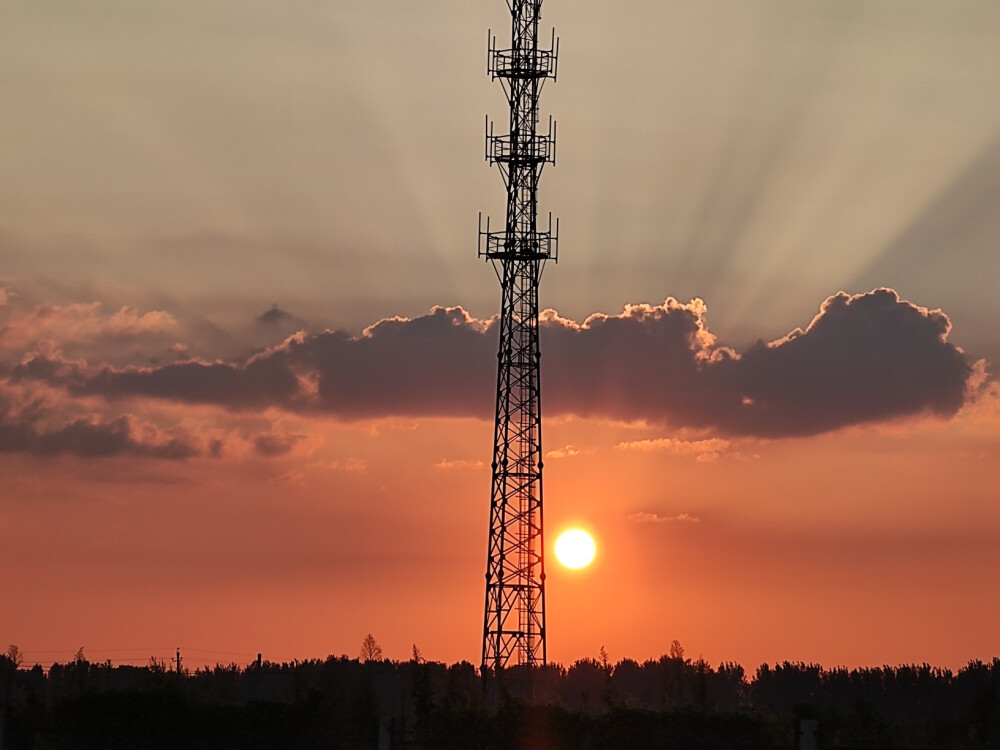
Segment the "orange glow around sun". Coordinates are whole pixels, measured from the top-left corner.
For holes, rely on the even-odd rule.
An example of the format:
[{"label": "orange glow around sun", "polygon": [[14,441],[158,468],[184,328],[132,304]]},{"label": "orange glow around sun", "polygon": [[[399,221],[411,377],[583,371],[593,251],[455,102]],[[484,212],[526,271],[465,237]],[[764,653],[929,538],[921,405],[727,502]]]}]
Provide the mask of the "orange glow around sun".
[{"label": "orange glow around sun", "polygon": [[587,532],[580,529],[570,529],[561,534],[557,539],[555,545],[555,556],[561,564],[572,569],[579,569],[585,567],[591,563],[595,555],[596,547],[594,540]]}]

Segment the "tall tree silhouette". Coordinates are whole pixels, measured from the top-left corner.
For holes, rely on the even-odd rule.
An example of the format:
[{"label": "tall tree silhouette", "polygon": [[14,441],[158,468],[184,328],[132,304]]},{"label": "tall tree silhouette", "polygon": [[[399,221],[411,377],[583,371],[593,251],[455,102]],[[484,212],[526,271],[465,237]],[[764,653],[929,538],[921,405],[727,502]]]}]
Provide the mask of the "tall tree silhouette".
[{"label": "tall tree silhouette", "polygon": [[370,632],[363,640],[360,655],[360,660],[364,662],[379,661],[383,660],[383,653],[382,649]]}]

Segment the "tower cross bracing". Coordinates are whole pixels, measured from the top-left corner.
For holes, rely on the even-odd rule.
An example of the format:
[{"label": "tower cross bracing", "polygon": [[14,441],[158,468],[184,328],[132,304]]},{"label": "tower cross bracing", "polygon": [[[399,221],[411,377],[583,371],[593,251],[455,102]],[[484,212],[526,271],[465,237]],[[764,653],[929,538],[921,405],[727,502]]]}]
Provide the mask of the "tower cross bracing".
[{"label": "tower cross bracing", "polygon": [[550,117],[547,132],[539,133],[538,101],[545,81],[557,78],[558,43],[553,32],[549,49],[539,49],[538,33],[542,0],[507,0],[511,16],[511,47],[500,49],[491,33],[488,42],[488,74],[501,83],[509,105],[509,128],[506,134],[496,134],[488,116],[486,124],[486,160],[499,167],[506,190],[506,214],[503,229],[493,230],[480,219],[479,255],[491,261],[501,284],[498,360],[482,659],[482,666],[497,671],[512,665],[542,666],[546,661],[545,594],[538,289],[546,260],[557,260],[558,221],[554,230],[550,214],[545,229],[539,229],[537,190],[544,165],[555,163],[555,126]]}]

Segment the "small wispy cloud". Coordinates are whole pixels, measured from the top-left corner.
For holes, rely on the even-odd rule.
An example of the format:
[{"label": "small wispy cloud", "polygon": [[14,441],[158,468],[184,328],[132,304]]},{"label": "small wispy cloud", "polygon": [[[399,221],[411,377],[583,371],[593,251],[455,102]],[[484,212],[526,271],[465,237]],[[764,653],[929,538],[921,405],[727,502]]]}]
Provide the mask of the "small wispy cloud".
[{"label": "small wispy cloud", "polygon": [[727,450],[731,444],[728,440],[717,438],[689,441],[672,438],[659,438],[634,441],[620,442],[616,447],[620,450],[626,450],[646,452],[665,451],[677,455],[694,455],[697,462],[711,462],[717,460],[721,454]]},{"label": "small wispy cloud", "polygon": [[567,445],[550,451],[545,454],[546,459],[560,459],[572,457],[580,455],[583,451],[572,445]]},{"label": "small wispy cloud", "polygon": [[289,471],[278,476],[273,480],[277,483],[287,484],[297,486],[304,486],[307,482],[307,476],[305,472],[299,471]]},{"label": "small wispy cloud", "polygon": [[361,459],[355,458],[349,458],[345,460],[334,460],[329,463],[329,468],[334,471],[355,472],[364,472],[367,468],[367,463]]},{"label": "small wispy cloud", "polygon": [[258,454],[267,457],[277,457],[289,454],[300,441],[304,440],[308,436],[301,434],[288,434],[280,433],[265,433],[257,435],[253,439],[254,448]]},{"label": "small wispy cloud", "polygon": [[671,516],[665,516],[655,513],[642,511],[627,515],[627,520],[633,523],[642,524],[688,523],[700,523],[701,519],[686,513],[682,513]]},{"label": "small wispy cloud", "polygon": [[484,462],[480,460],[452,460],[442,459],[434,464],[434,468],[445,470],[471,468],[480,468],[484,466]]}]

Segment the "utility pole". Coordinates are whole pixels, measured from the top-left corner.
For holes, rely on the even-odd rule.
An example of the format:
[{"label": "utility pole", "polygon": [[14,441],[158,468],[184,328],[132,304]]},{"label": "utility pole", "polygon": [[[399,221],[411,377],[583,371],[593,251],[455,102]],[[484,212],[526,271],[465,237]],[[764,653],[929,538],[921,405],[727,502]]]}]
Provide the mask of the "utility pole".
[{"label": "utility pole", "polygon": [[484,228],[480,214],[479,255],[491,262],[501,284],[498,363],[482,659],[483,670],[498,672],[512,665],[539,666],[546,664],[544,541],[543,527],[539,323],[538,288],[546,260],[557,260],[558,220],[553,231],[551,213],[545,230],[538,229],[537,188],[544,164],[555,163],[555,127],[550,117],[547,133],[538,133],[538,100],[545,82],[557,76],[558,43],[553,30],[550,48],[539,49],[538,34],[542,0],[507,0],[511,15],[511,48],[499,49],[491,32],[488,41],[488,74],[501,83],[509,105],[509,130],[497,135],[488,117],[486,127],[486,160],[498,166],[506,189],[506,217],[503,229],[492,231],[488,217]]}]

